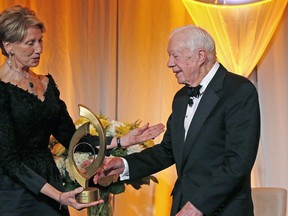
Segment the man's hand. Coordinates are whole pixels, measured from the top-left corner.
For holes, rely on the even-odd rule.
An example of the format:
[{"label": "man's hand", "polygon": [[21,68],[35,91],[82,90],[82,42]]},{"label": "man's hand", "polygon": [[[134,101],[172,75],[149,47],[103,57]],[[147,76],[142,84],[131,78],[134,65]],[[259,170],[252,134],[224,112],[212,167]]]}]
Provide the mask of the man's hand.
[{"label": "man's hand", "polygon": [[183,208],[175,215],[178,216],[203,216],[203,213],[201,212],[193,205],[192,204],[191,202],[187,202]]},{"label": "man's hand", "polygon": [[93,180],[95,184],[99,184],[103,186],[107,186],[112,183],[117,181],[119,175],[123,173],[125,167],[124,164],[123,160],[119,157],[114,157],[116,158],[105,158],[102,165],[98,169],[95,174]]},{"label": "man's hand", "polygon": [[126,135],[122,137],[121,138],[121,143],[123,146],[124,147],[128,147],[128,146],[144,142],[150,139],[153,139],[159,135],[164,131],[165,126],[161,123],[151,126],[150,127],[148,123],[143,126],[132,130]]}]

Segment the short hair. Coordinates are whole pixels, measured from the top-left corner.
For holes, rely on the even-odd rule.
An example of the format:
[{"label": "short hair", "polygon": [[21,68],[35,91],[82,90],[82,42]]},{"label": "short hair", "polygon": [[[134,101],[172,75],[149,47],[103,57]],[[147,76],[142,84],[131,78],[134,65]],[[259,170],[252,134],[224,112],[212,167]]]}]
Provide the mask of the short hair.
[{"label": "short hair", "polygon": [[22,42],[25,37],[27,33],[27,29],[30,27],[38,27],[41,31],[42,33],[45,32],[45,27],[43,22],[38,19],[34,11],[26,7],[23,7],[19,5],[17,5],[6,9],[0,13],[0,45],[2,52],[3,55],[8,56],[8,54],[4,48],[3,42]]},{"label": "short hair", "polygon": [[211,35],[205,30],[199,27],[192,25],[188,25],[181,27],[177,28],[173,31],[171,33],[169,38],[171,39],[174,35],[180,33],[184,35],[185,35],[184,40],[180,42],[183,43],[183,47],[188,48],[192,52],[197,49],[201,48],[206,50],[208,54],[209,58],[209,60],[215,59],[216,57],[216,51],[215,42]]}]

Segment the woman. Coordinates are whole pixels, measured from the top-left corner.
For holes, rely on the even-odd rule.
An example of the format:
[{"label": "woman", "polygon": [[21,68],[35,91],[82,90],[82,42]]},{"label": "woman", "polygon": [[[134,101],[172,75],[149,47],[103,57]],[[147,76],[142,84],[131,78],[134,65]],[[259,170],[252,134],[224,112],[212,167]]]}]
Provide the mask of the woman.
[{"label": "woman", "polygon": [[[103,201],[98,201],[87,204],[76,203],[75,195],[81,192],[82,187],[69,192],[64,191],[59,173],[48,147],[49,139],[51,134],[68,149],[70,140],[76,130],[72,120],[67,111],[65,103],[59,97],[60,93],[51,75],[37,75],[29,68],[38,66],[42,50],[42,39],[45,28],[43,24],[30,9],[18,5],[4,10],[0,15],[0,44],[3,55],[6,56],[6,60],[0,67],[0,156],[0,211],[2,215],[69,215],[67,208],[69,206],[80,209],[96,205]],[[164,126],[160,124],[151,127],[147,124],[141,128],[135,129],[121,139],[121,145],[125,147],[157,136],[164,130]],[[109,148],[116,147],[119,142],[111,138]],[[63,207],[59,209],[59,204]]]}]

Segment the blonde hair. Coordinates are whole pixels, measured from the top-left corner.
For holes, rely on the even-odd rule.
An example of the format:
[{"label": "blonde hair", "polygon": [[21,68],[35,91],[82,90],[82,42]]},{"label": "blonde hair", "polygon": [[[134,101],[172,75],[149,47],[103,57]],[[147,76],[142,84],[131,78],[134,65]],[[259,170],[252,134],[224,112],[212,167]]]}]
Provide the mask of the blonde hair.
[{"label": "blonde hair", "polygon": [[3,55],[8,56],[8,54],[4,48],[3,42],[21,42],[25,37],[27,33],[27,29],[30,27],[38,27],[41,31],[42,33],[45,32],[45,27],[43,23],[37,17],[34,11],[26,7],[23,7],[19,5],[17,5],[6,9],[0,13],[0,45],[2,52]]}]

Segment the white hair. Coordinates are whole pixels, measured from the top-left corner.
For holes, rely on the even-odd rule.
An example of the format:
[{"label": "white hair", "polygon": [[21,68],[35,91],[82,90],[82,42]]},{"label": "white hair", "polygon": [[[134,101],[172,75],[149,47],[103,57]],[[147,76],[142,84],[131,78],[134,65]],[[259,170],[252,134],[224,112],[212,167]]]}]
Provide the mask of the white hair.
[{"label": "white hair", "polygon": [[207,57],[211,60],[216,58],[216,53],[215,42],[214,40],[208,32],[201,28],[193,25],[188,25],[186,26],[180,27],[171,32],[169,39],[171,39],[174,35],[178,34],[182,34],[185,35],[184,40],[180,42],[183,43],[183,47],[185,47],[191,50],[192,52],[197,49],[205,49],[207,52],[209,57]]}]

